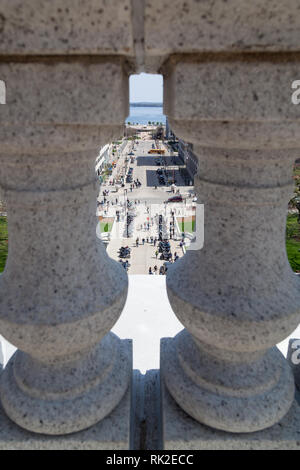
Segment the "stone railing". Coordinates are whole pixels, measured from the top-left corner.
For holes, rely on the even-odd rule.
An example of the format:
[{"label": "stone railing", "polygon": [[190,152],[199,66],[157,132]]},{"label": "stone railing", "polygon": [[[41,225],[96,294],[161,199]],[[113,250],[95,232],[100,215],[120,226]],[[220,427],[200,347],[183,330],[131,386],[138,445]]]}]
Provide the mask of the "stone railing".
[{"label": "stone railing", "polygon": [[[167,290],[173,310],[186,328],[176,338],[163,340],[161,356],[163,444],[166,449],[239,448],[296,448],[300,417],[299,407],[294,400],[294,382],[290,367],[274,345],[293,332],[300,319],[300,283],[288,265],[284,242],[286,208],[292,189],[292,165],[299,155],[300,107],[291,103],[291,83],[299,78],[299,36],[300,18],[297,0],[267,2],[237,0],[206,2],[187,0],[90,0],[86,2],[33,0],[27,2],[0,0],[0,79],[6,83],[6,105],[0,105],[0,187],[7,205],[9,228],[9,254],[6,269],[0,280],[0,333],[19,349],[1,374],[0,391],[1,407],[0,448],[83,448],[128,449],[130,437],[130,411],[131,344],[109,332],[121,313],[128,293],[126,272],[108,257],[96,238],[96,204],[94,163],[99,147],[120,136],[128,110],[128,76],[143,71],[165,75],[165,112],[176,135],[192,143],[200,164],[195,186],[199,197],[205,205],[205,244],[202,251],[191,251],[167,273]],[[142,379],[133,394],[137,402]],[[152,395],[157,397],[158,380],[151,381],[156,387]],[[134,442],[142,442],[136,427]]]}]

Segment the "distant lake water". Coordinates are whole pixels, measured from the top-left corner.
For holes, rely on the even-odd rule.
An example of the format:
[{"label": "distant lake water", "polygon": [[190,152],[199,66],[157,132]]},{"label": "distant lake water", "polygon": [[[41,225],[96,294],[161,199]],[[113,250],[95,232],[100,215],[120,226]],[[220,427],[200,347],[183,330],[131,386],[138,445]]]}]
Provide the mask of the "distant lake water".
[{"label": "distant lake water", "polygon": [[144,107],[134,107],[130,106],[130,116],[126,119],[126,123],[131,122],[129,123],[135,124],[137,123],[143,125],[147,125],[149,121],[152,122],[162,122],[165,126],[166,122],[166,117],[163,113],[163,107],[152,107],[148,106]]}]

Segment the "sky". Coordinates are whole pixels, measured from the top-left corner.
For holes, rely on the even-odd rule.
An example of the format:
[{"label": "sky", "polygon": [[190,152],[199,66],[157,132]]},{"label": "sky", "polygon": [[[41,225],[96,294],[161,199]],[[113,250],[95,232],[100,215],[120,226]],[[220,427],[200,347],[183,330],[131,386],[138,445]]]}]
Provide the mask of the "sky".
[{"label": "sky", "polygon": [[163,79],[162,75],[142,73],[138,75],[131,75],[130,80],[130,102],[163,102]]}]

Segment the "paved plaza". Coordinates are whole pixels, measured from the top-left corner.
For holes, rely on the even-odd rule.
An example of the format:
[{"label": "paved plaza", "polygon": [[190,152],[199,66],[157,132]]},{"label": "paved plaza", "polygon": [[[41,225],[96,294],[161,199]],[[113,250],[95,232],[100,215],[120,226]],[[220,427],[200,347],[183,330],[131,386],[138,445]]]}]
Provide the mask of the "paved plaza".
[{"label": "paved plaza", "polygon": [[[165,156],[153,155],[148,153],[157,143],[153,140],[140,139],[137,144],[133,141],[129,141],[117,162],[112,174],[107,181],[101,188],[98,200],[100,204],[98,210],[98,216],[109,217],[114,217],[115,221],[109,235],[108,254],[114,259],[119,261],[118,250],[122,247],[128,246],[131,251],[128,270],[128,274],[148,274],[150,266],[153,272],[156,265],[158,274],[161,266],[168,266],[165,260],[161,260],[158,252],[159,226],[159,215],[162,216],[163,239],[169,239],[172,262],[176,254],[178,258],[183,256],[190,239],[186,237],[181,247],[182,235],[176,222],[176,217],[191,216],[195,215],[195,203],[193,199],[193,187],[185,185],[185,181],[180,171],[182,164],[179,159],[166,144],[159,142],[160,148],[165,150]],[[124,186],[114,184],[122,174],[125,178],[130,166],[132,170],[132,182],[125,182]],[[167,185],[160,185],[157,174],[159,167],[164,175]],[[183,202],[166,202],[171,196],[182,195]],[[133,219],[128,231],[127,226],[127,218],[128,214],[132,216]],[[133,181],[139,181],[140,185],[137,188]],[[104,197],[103,191],[110,191]],[[125,161],[133,157],[133,161]],[[175,185],[170,183],[175,180]]]}]

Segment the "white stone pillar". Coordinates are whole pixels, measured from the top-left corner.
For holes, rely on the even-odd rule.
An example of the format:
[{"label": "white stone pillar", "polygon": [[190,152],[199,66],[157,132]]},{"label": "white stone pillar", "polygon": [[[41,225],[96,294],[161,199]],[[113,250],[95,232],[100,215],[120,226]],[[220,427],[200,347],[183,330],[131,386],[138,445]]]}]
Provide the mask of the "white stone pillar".
[{"label": "white stone pillar", "polygon": [[291,103],[291,84],[300,67],[294,59],[283,61],[257,56],[253,59],[244,57],[219,57],[207,56],[194,63],[188,59],[172,59],[165,69],[165,111],[169,118],[170,126],[177,136],[194,144],[194,151],[200,163],[195,185],[199,201],[205,205],[204,248],[199,251],[190,251],[168,271],[167,280],[168,295],[175,313],[186,328],[173,339],[163,340],[161,363],[162,375],[168,391],[183,410],[199,422],[218,429],[238,433],[258,431],[269,427],[280,420],[288,411],[294,399],[294,381],[288,364],[275,345],[289,335],[300,322],[300,283],[289,266],[285,245],[285,233],[287,204],[293,192],[292,169],[294,160],[299,156],[299,123],[296,110]]},{"label": "white stone pillar", "polygon": [[99,148],[122,134],[122,125],[128,111],[128,78],[119,59],[103,60],[75,59],[27,59],[17,62],[0,63],[0,75],[7,85],[7,104],[1,107],[0,124],[1,153],[0,184],[4,192],[8,210],[9,254],[4,274],[0,278],[0,332],[6,339],[19,348],[1,375],[0,395],[3,408],[9,417],[23,428],[38,433],[58,435],[70,433],[84,429],[103,419],[118,405],[128,389],[131,376],[131,352],[128,344],[109,332],[121,314],[127,295],[127,276],[122,267],[109,258],[102,243],[96,236],[96,200],[98,188],[94,167]]}]

